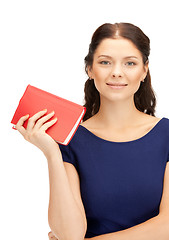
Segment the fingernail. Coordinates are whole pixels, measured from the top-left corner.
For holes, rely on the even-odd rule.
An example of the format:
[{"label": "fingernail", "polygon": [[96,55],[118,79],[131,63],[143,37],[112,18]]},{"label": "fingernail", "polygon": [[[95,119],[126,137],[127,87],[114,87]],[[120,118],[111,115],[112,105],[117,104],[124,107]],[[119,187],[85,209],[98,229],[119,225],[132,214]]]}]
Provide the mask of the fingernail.
[{"label": "fingernail", "polygon": [[43,109],[42,111],[47,111],[47,109]]},{"label": "fingernail", "polygon": [[55,118],[52,120],[56,121],[59,119]]},{"label": "fingernail", "polygon": [[24,116],[27,117],[30,115],[28,114],[26,115]]}]

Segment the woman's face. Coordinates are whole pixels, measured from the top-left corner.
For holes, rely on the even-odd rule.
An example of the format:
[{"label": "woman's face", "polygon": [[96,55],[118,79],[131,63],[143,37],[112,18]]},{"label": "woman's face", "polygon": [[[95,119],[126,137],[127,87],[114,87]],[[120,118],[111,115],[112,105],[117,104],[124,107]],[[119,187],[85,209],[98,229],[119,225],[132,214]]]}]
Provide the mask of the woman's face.
[{"label": "woman's face", "polygon": [[[143,60],[141,53],[135,46],[131,41],[123,38],[117,39],[104,39],[99,45],[96,50],[94,54],[93,63],[91,69],[89,66],[88,71],[89,77],[93,79],[96,87],[99,92],[101,97],[105,97],[111,100],[120,100],[133,97],[134,94],[139,88],[141,81],[143,81],[147,74],[148,68],[148,64],[144,65]],[[125,86],[116,86],[120,84],[125,84]]]}]

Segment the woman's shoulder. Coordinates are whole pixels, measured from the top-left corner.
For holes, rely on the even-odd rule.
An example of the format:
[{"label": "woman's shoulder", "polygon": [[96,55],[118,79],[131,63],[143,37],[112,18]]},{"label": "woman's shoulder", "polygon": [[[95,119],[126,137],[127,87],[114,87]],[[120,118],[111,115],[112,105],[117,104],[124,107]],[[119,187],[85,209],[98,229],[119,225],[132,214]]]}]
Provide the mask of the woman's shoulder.
[{"label": "woman's shoulder", "polygon": [[159,129],[158,134],[162,134],[160,135],[164,137],[166,136],[168,139],[169,135],[169,118],[165,117],[161,117],[161,118],[154,117],[154,126],[158,125],[159,128],[157,129]]},{"label": "woman's shoulder", "polygon": [[93,116],[91,117],[80,124],[82,126],[86,128],[91,131],[92,130],[96,127],[96,125],[95,116]]}]

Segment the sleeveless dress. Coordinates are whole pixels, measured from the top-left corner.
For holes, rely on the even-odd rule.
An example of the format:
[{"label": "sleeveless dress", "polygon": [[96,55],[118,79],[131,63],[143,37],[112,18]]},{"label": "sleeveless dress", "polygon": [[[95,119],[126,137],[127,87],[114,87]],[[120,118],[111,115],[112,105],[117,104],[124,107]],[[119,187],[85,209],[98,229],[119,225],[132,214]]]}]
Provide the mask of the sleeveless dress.
[{"label": "sleeveless dress", "polygon": [[169,160],[169,119],[164,117],[145,135],[138,139],[126,142],[114,142],[103,139],[95,135],[84,127],[80,125],[74,135],[68,146],[58,144],[62,153],[63,161],[73,164],[79,174],[81,195],[87,219],[87,227],[86,238],[94,237],[99,235],[123,230],[144,222],[153,217],[159,215],[159,208],[163,190],[163,183],[166,164]]}]

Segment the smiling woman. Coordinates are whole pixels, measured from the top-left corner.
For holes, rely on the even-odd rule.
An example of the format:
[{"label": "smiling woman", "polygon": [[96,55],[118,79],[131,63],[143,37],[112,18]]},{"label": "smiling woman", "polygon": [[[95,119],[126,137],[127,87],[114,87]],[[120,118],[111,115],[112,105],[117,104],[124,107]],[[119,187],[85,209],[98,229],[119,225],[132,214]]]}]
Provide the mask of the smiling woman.
[{"label": "smiling woman", "polygon": [[[144,80],[147,74],[148,68],[148,61],[144,64],[141,52],[137,49],[135,45],[131,41],[127,39],[121,38],[116,36],[116,39],[104,39],[97,48],[94,55],[93,60],[92,66],[88,66],[88,75],[94,80],[94,84],[97,90],[101,95],[101,104],[104,101],[103,96],[107,98],[108,97],[115,101],[119,100],[121,98],[125,99],[133,96],[140,86],[140,82]],[[125,89],[127,92],[121,92],[121,96],[118,90],[118,96],[112,93],[108,94],[107,89],[105,83],[112,89]],[[125,104],[122,105],[125,107]]]},{"label": "smiling woman", "polygon": [[40,111],[29,119],[26,130],[23,125],[29,116],[22,116],[16,125],[16,129],[23,135],[25,139],[39,148],[47,158],[49,173],[50,193],[48,215],[50,230],[49,239],[76,240],[90,238],[101,240],[124,240],[128,239],[147,240],[164,240],[169,239],[169,167],[169,119],[154,117],[156,100],[151,84],[151,80],[148,65],[149,47],[149,38],[137,27],[128,23],[119,24],[105,24],[99,27],[93,35],[88,54],[85,60],[87,73],[89,78],[85,84],[85,97],[86,115],[68,145],[57,144],[46,132],[48,128],[57,123],[50,120],[53,113],[45,115],[47,110]]},{"label": "smiling woman", "polygon": [[[156,98],[152,88],[149,67],[150,42],[148,37],[144,34],[140,28],[128,23],[120,23],[118,24],[104,24],[97,29],[94,33],[90,44],[88,54],[85,58],[85,68],[89,78],[85,84],[85,100],[86,114],[75,135],[68,147],[60,146],[63,157],[63,161],[73,164],[77,171],[79,176],[79,184],[78,197],[80,192],[80,200],[83,204],[87,221],[87,228],[86,237],[101,240],[123,240],[127,239],[148,240],[154,240],[158,239],[165,240],[169,237],[168,225],[169,221],[168,208],[169,191],[167,186],[169,185],[168,176],[168,171],[164,174],[167,163],[169,160],[169,119],[155,117]],[[163,187],[163,180],[165,184],[164,194],[162,199]]]},{"label": "smiling woman", "polygon": [[[125,82],[131,90],[132,85],[133,87],[133,93],[134,101],[136,108],[140,111],[148,114],[154,116],[156,103],[156,99],[155,94],[151,85],[151,79],[149,70],[148,65],[148,59],[150,51],[150,41],[148,37],[144,34],[140,28],[129,23],[118,23],[114,24],[104,24],[97,29],[93,35],[91,43],[90,43],[88,55],[85,58],[85,66],[86,72],[89,76],[89,78],[86,82],[85,87],[85,105],[87,108],[86,114],[83,120],[86,120],[97,113],[100,107],[100,96],[98,86],[98,79],[96,76],[97,72],[102,79],[100,73],[104,75],[105,79],[105,73],[110,76],[111,73],[114,74],[114,80],[111,79],[111,83],[119,84],[121,80],[119,81],[115,75],[122,75],[120,79],[123,78],[124,73],[130,80],[130,86],[129,84],[129,80]],[[135,88],[134,83],[131,77],[137,79],[135,82]],[[129,88],[124,88],[124,89],[129,91]],[[102,68],[98,66],[101,64]],[[121,89],[119,88],[113,88],[116,89]]]}]

